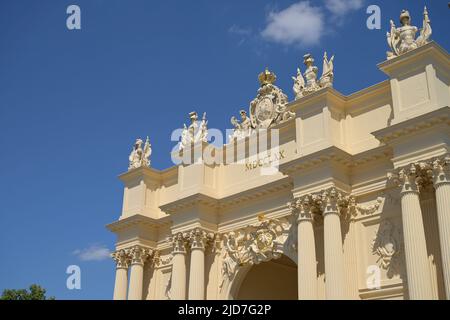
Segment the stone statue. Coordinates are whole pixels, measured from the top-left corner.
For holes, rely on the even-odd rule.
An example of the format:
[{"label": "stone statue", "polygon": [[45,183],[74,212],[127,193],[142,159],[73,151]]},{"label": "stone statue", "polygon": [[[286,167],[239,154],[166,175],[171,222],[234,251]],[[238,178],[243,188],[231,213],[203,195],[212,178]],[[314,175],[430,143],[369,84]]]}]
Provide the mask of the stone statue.
[{"label": "stone statue", "polygon": [[149,158],[152,152],[151,145],[149,141],[149,138],[147,136],[147,138],[143,149],[142,146],[143,142],[140,138],[136,139],[136,141],[132,150],[132,151],[129,156],[129,165],[128,170],[130,170],[141,167],[148,167],[150,166],[150,162]]},{"label": "stone statue", "polygon": [[235,138],[239,140],[240,139],[250,136],[253,132],[253,127],[250,119],[247,115],[247,112],[241,109],[240,114],[241,118],[241,122],[238,121],[234,115],[231,119],[231,122],[234,127],[234,131],[232,135],[230,136],[230,140],[234,139]]},{"label": "stone statue", "polygon": [[238,231],[238,235],[233,231],[224,236],[224,256],[222,262],[222,280],[219,286],[220,290],[223,287],[225,279],[231,280],[240,264],[240,257],[239,248],[243,238],[244,234]]},{"label": "stone statue", "polygon": [[198,125],[198,114],[194,111],[189,114],[190,119],[191,123],[188,128],[185,123],[184,126],[181,137],[181,142],[179,146],[179,150],[183,150],[186,146],[195,144],[199,142],[207,142],[208,131],[207,127],[206,112],[203,114],[202,121]]},{"label": "stone statue", "polygon": [[334,75],[334,67],[333,63],[334,59],[333,55],[330,60],[328,60],[327,53],[328,52],[324,52],[323,63],[322,76],[320,79],[319,83],[322,88],[327,87],[332,87],[333,83]]},{"label": "stone statue", "polygon": [[420,35],[416,40],[416,34],[418,31],[417,27],[411,25],[411,18],[409,13],[406,9],[401,11],[400,18],[401,27],[397,28],[392,20],[390,22],[390,32],[387,33],[387,42],[392,51],[387,52],[387,59],[391,59],[405,53],[424,45],[429,42],[429,39],[432,33],[430,22],[427,9],[425,6],[423,16],[423,26],[420,30]]},{"label": "stone statue", "polygon": [[334,74],[334,55],[328,61],[327,52],[324,53],[322,74],[321,79],[317,80],[318,76],[318,68],[314,64],[314,59],[311,54],[306,54],[304,57],[304,62],[306,69],[303,75],[298,67],[297,71],[297,76],[293,77],[294,83],[293,90],[295,94],[295,99],[297,100],[307,95],[324,88],[333,86]]}]

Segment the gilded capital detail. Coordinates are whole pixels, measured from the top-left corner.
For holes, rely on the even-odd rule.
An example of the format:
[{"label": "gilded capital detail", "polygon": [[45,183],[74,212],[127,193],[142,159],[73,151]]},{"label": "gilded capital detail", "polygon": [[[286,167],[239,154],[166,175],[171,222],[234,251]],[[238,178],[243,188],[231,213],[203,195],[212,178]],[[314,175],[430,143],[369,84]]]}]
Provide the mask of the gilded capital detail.
[{"label": "gilded capital detail", "polygon": [[199,228],[194,228],[196,229],[191,230],[189,234],[189,242],[191,249],[205,249],[208,243],[210,243],[213,239],[215,234],[206,232],[206,231]]},{"label": "gilded capital detail", "polygon": [[133,264],[143,264],[150,258],[156,256],[155,251],[152,249],[144,247],[139,245],[136,245],[129,248],[117,250],[110,255],[116,263],[117,268],[127,268]]},{"label": "gilded capital detail", "polygon": [[388,173],[388,180],[394,184],[401,187],[401,193],[403,194],[411,192],[419,193],[421,191],[431,187],[434,185],[436,187],[442,184],[450,183],[449,174],[450,170],[449,169],[450,158],[449,154],[444,156],[435,158],[425,161],[415,162],[403,167],[398,168],[393,171]]},{"label": "gilded capital detail", "polygon": [[124,268],[128,268],[130,263],[130,258],[126,251],[123,249],[113,252],[111,255],[116,264],[117,269]]},{"label": "gilded capital detail", "polygon": [[447,155],[442,157],[434,159],[432,163],[433,171],[433,180],[435,188],[437,188],[442,185],[446,184],[450,184],[450,155]]},{"label": "gilded capital detail", "polygon": [[153,250],[137,245],[135,245],[128,251],[131,259],[131,264],[141,264],[143,265],[150,256],[153,256]]},{"label": "gilded capital detail", "polygon": [[287,204],[291,210],[292,214],[296,217],[297,223],[304,221],[312,221],[317,216],[315,215],[320,213],[320,209],[317,202],[317,196],[311,195],[306,195],[295,200]]},{"label": "gilded capital detail", "polygon": [[173,252],[174,254],[179,253],[186,253],[186,251],[189,241],[189,234],[187,233],[179,232],[174,235],[173,236],[168,238],[168,241],[172,243],[173,248]]}]

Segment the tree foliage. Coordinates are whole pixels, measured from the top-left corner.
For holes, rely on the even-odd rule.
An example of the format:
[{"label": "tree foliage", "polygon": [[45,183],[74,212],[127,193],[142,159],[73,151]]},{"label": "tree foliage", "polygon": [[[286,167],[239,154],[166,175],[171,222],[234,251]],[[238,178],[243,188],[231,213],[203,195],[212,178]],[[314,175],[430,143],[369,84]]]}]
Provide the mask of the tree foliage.
[{"label": "tree foliage", "polygon": [[3,300],[55,300],[55,297],[46,297],[46,290],[38,285],[34,284],[29,287],[29,290],[25,289],[6,289],[4,290],[0,299]]}]

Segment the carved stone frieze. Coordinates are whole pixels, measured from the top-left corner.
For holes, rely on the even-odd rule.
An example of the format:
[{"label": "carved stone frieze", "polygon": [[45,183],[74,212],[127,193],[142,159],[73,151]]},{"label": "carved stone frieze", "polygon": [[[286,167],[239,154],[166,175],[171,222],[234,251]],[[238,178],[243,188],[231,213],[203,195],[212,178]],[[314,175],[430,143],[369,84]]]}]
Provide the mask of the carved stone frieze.
[{"label": "carved stone frieze", "polygon": [[402,246],[402,236],[400,231],[390,220],[386,219],[381,222],[374,236],[371,246],[372,254],[378,256],[377,263],[380,268],[387,271],[387,275],[390,279],[395,275],[400,274],[400,254]]},{"label": "carved stone frieze", "polygon": [[239,267],[246,265],[253,265],[279,258],[282,254],[284,245],[290,228],[290,224],[287,220],[283,221],[275,219],[262,221],[257,225],[251,225],[239,230],[230,232],[223,235],[223,248],[222,277],[220,288],[222,288],[225,281],[233,278]]},{"label": "carved stone frieze", "polygon": [[374,203],[367,205],[365,205],[355,204],[355,210],[357,214],[364,215],[364,216],[373,214],[377,212],[383,203],[383,197],[378,197]]}]

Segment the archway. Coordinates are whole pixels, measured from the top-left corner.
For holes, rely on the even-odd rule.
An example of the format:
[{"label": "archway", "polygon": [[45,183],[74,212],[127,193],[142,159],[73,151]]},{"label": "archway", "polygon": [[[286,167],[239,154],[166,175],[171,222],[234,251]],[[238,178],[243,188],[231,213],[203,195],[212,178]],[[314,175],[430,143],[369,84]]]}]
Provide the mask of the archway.
[{"label": "archway", "polygon": [[298,300],[297,285],[297,265],[289,258],[283,255],[281,258],[252,266],[246,273],[244,278],[243,278],[235,297],[239,300]]}]

